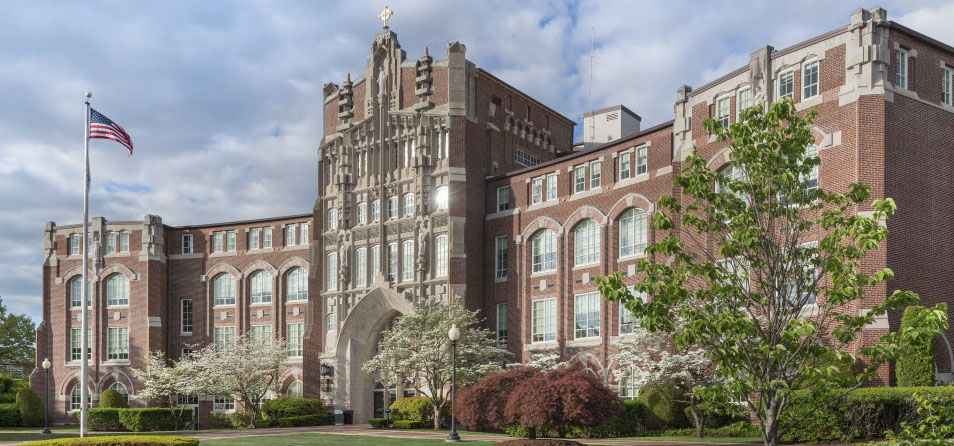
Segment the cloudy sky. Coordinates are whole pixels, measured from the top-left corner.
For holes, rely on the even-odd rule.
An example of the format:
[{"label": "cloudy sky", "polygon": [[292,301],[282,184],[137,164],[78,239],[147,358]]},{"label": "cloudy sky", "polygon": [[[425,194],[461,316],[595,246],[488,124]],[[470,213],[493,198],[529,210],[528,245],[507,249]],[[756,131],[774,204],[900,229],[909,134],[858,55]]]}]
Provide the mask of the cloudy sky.
[{"label": "cloudy sky", "polygon": [[[92,185],[90,214],[116,220],[141,220],[145,213],[159,214],[167,224],[180,225],[310,212],[316,193],[316,151],[321,135],[321,87],[327,81],[341,82],[347,72],[357,73],[364,65],[372,37],[379,30],[382,1],[352,0],[326,4],[312,1],[51,2],[9,0],[0,17],[0,296],[7,307],[40,320],[43,223],[74,224],[82,220],[82,159],[83,91],[93,91],[93,106],[125,127],[135,142],[136,154],[129,158],[120,145],[102,140],[91,141]],[[848,23],[852,9],[875,6],[837,1],[776,2],[706,1],[390,1],[392,27],[410,58],[419,58],[425,45],[440,59],[449,41],[463,41],[469,59],[564,114],[578,119],[590,103],[595,108],[621,102],[640,114],[646,127],[670,119],[676,90],[682,84],[697,86],[746,63],[750,50],[767,43],[782,48]],[[954,43],[953,6],[950,1],[884,0],[890,18],[948,43]]]}]

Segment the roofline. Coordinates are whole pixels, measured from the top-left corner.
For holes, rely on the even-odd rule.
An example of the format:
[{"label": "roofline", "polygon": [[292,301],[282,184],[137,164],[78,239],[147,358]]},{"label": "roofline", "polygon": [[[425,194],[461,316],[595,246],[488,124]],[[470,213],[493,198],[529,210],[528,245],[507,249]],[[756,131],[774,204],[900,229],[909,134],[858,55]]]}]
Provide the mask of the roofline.
[{"label": "roofline", "polygon": [[305,214],[295,214],[291,215],[244,220],[201,224],[176,226],[164,225],[170,229],[181,230],[198,229],[221,226],[233,226],[250,224],[255,223],[261,223],[282,220],[298,219],[301,218],[312,217],[313,213],[309,213]]},{"label": "roofline", "polygon": [[539,105],[542,108],[550,112],[574,126],[577,125],[575,121],[560,113],[554,110],[540,101],[530,96],[487,71],[478,67],[478,72],[487,76],[528,99]]},{"label": "roofline", "polygon": [[581,117],[584,119],[588,117],[614,110],[621,110],[629,114],[634,117],[641,122],[641,117],[621,103],[616,105],[610,106],[595,110],[584,113]]},{"label": "roofline", "polygon": [[[107,220],[106,224],[107,226],[112,225],[139,225],[143,224],[143,220],[131,221],[111,221]],[[66,225],[58,225],[54,228],[57,230],[64,229],[69,229],[78,228],[82,227],[82,224],[68,224]]]},{"label": "roofline", "polygon": [[953,53],[954,53],[954,46],[949,45],[905,26],[895,21],[887,21],[886,23],[889,29],[896,29],[904,33],[908,34],[912,37],[938,49]]},{"label": "roofline", "polygon": [[673,126],[674,120],[669,120],[639,132],[619,139],[602,144],[591,149],[577,152],[529,167],[500,175],[486,178],[487,182],[494,181],[524,174],[536,170],[544,168],[593,153],[613,146],[628,142],[669,127]]}]

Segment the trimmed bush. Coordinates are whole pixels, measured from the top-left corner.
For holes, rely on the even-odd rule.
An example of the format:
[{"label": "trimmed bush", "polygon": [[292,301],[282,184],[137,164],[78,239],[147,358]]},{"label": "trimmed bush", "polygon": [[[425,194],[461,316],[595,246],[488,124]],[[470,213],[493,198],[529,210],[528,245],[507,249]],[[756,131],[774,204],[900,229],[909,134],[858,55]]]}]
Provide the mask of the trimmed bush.
[{"label": "trimmed bush", "polygon": [[228,414],[220,413],[213,413],[210,418],[209,425],[210,429],[230,429],[233,427],[231,419]]},{"label": "trimmed bush", "polygon": [[0,426],[6,427],[11,426],[20,426],[20,411],[14,403],[7,403],[5,404],[0,404]]},{"label": "trimmed bush", "polygon": [[685,413],[687,406],[683,401],[685,390],[671,382],[664,382],[647,385],[640,388],[637,400],[645,406],[645,423],[647,428],[657,430],[689,427],[690,423]]},{"label": "trimmed bush", "polygon": [[129,408],[127,398],[117,391],[113,389],[108,389],[101,393],[99,404],[99,408]]},{"label": "trimmed bush", "polygon": [[[914,345],[902,350],[895,364],[895,371],[896,383],[898,387],[930,386],[936,385],[935,364],[935,357],[931,341],[929,340],[921,345]],[[916,323],[921,313],[926,309],[922,306],[912,305],[905,308],[900,324],[899,333]]]},{"label": "trimmed bush", "polygon": [[372,428],[378,429],[387,428],[387,424],[388,420],[387,418],[372,418],[368,420],[368,421]]},{"label": "trimmed bush", "polygon": [[30,388],[22,388],[16,392],[16,405],[19,411],[21,423],[22,426],[35,427],[42,426],[44,422],[45,406],[38,396]]},{"label": "trimmed bush", "polygon": [[104,408],[90,408],[88,422],[89,429],[95,431],[121,431],[125,429],[120,420],[119,413],[121,409],[117,408]]},{"label": "trimmed bush", "polygon": [[534,440],[522,439],[510,440],[493,443],[493,446],[583,446],[581,443],[574,441],[562,439],[554,439],[540,439]]},{"label": "trimmed bush", "polygon": [[[119,409],[119,419],[121,424],[127,429],[132,432],[155,431],[166,431],[175,429],[175,420],[172,415],[169,408],[137,408],[133,409]],[[182,410],[180,420],[185,424],[192,419],[192,410],[188,408]]]},{"label": "trimmed bush", "polygon": [[15,403],[16,399],[16,392],[21,389],[28,387],[28,379],[26,378],[17,379],[4,375],[0,375],[0,404]]},{"label": "trimmed bush", "polygon": [[322,402],[316,399],[281,397],[268,401],[262,405],[261,410],[264,418],[269,419],[274,419],[312,415],[319,415],[327,413],[328,409]]},{"label": "trimmed bush", "polygon": [[432,423],[427,423],[418,421],[408,420],[397,420],[393,422],[393,427],[397,429],[421,429],[425,428],[432,427]]},{"label": "trimmed bush", "polygon": [[636,400],[624,400],[624,409],[608,423],[600,426],[589,428],[574,428],[569,432],[569,436],[579,438],[608,438],[617,437],[634,436],[645,429],[645,422],[644,420],[646,408],[642,403]]},{"label": "trimmed bush", "polygon": [[[716,428],[706,429],[704,433],[704,437],[760,437],[760,433],[758,427],[746,421],[740,421],[730,425]],[[696,437],[696,432],[694,428],[683,428],[681,429],[655,430],[647,430],[638,432],[633,436],[638,437],[661,436],[692,437]]]},{"label": "trimmed bush", "polygon": [[167,436],[143,435],[123,435],[121,436],[100,436],[81,438],[67,438],[47,440],[25,443],[21,446],[199,446],[199,439]]},{"label": "trimmed bush", "polygon": [[431,402],[428,398],[420,396],[399,398],[389,407],[392,412],[397,411],[393,418],[397,421],[409,421],[433,424],[433,406]]}]

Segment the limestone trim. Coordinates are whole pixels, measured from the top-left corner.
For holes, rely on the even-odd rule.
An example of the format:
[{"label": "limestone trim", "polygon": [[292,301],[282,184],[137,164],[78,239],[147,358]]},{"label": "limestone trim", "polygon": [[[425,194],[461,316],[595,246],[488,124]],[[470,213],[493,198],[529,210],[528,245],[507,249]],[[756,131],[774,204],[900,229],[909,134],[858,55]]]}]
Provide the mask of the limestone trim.
[{"label": "limestone trim", "polygon": [[120,264],[113,264],[101,270],[98,276],[98,280],[102,280],[112,275],[117,273],[122,274],[132,281],[136,281],[139,280],[139,275],[126,265]]}]

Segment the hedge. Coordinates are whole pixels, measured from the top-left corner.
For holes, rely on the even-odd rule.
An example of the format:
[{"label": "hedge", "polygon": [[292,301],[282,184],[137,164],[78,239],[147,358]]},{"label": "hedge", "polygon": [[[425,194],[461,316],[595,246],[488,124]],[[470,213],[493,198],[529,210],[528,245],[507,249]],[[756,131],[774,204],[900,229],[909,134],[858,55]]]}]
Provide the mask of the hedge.
[{"label": "hedge", "polygon": [[[915,386],[932,386],[936,383],[935,366],[935,357],[931,341],[929,340],[922,345],[913,345],[901,350],[895,365],[896,384],[900,387]],[[899,333],[916,323],[921,312],[926,309],[922,306],[913,305],[905,308],[900,324]]]},{"label": "hedge", "polygon": [[106,389],[100,396],[99,407],[104,408],[129,408],[128,402],[127,398],[117,391],[113,389]]},{"label": "hedge", "polygon": [[[119,421],[125,428],[132,432],[153,431],[166,431],[175,429],[175,420],[169,408],[138,408],[134,409],[119,409]],[[179,419],[183,422],[192,419],[192,409],[188,408],[182,409],[175,409],[182,412]]]},{"label": "hedge", "polygon": [[22,388],[16,392],[16,405],[19,411],[22,426],[35,427],[42,426],[44,422],[45,410],[45,406],[38,396],[30,388]]},{"label": "hedge", "polygon": [[262,405],[261,411],[265,419],[275,419],[313,415],[320,415],[328,412],[328,408],[320,401],[316,399],[284,397],[280,397],[269,401]]},{"label": "hedge", "polygon": [[419,421],[407,420],[395,420],[393,423],[393,427],[397,429],[421,429],[431,427],[433,426],[433,422],[427,423]]},{"label": "hedge", "polygon": [[372,418],[368,420],[368,421],[372,428],[379,429],[388,427],[387,422],[388,424],[388,419],[386,418]]},{"label": "hedge", "polygon": [[6,427],[11,426],[20,426],[20,412],[16,405],[12,403],[7,403],[5,404],[0,404],[0,426]]},{"label": "hedge", "polygon": [[644,420],[647,428],[652,429],[663,429],[682,428],[690,426],[689,420],[686,416],[685,411],[687,404],[681,402],[685,390],[670,381],[641,387],[637,400],[646,407]]},{"label": "hedge", "polygon": [[603,438],[633,436],[644,430],[645,430],[645,418],[646,406],[642,403],[636,400],[624,400],[624,410],[619,413],[615,418],[608,423],[594,428],[575,428],[571,430],[569,434],[572,437],[585,438]]},{"label": "hedge", "polygon": [[93,408],[89,409],[88,422],[89,429],[95,431],[121,431],[126,430],[120,421],[120,416],[119,414],[122,409],[116,408],[104,408]]},{"label": "hedge", "polygon": [[167,436],[143,435],[122,435],[120,436],[99,436],[80,438],[67,438],[38,441],[20,444],[23,446],[81,446],[85,445],[92,446],[199,446],[199,439]]},{"label": "hedge", "polygon": [[[403,420],[418,422],[432,427],[434,422],[433,417],[433,405],[429,398],[419,396],[413,397],[406,397],[398,399],[389,407],[392,412],[392,419],[396,421]],[[446,404],[441,413],[441,425],[446,425],[449,418],[449,404]]]},{"label": "hedge", "polygon": [[[747,421],[740,421],[726,426],[711,428],[706,428],[704,432],[704,437],[760,437],[761,435],[758,427]],[[682,428],[680,429],[656,430],[649,430],[641,431],[631,436],[640,437],[672,436],[687,437],[696,437],[696,432],[694,428]]]}]

